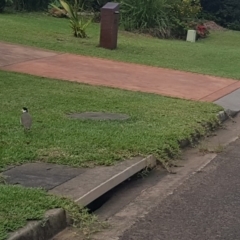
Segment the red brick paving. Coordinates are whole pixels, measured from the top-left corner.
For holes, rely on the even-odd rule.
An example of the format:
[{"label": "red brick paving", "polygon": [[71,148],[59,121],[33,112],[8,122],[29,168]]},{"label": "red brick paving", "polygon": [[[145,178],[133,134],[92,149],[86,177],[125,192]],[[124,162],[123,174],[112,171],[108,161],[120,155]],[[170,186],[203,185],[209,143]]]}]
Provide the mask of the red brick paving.
[{"label": "red brick paving", "polygon": [[214,101],[240,87],[240,82],[235,80],[210,76],[153,67],[146,66],[88,57],[70,54],[65,54],[41,50],[33,48],[4,43],[0,43],[0,69],[10,71],[24,73],[51,78],[104,86],[114,87],[129,90],[146,92],[187,99],[205,101]]}]

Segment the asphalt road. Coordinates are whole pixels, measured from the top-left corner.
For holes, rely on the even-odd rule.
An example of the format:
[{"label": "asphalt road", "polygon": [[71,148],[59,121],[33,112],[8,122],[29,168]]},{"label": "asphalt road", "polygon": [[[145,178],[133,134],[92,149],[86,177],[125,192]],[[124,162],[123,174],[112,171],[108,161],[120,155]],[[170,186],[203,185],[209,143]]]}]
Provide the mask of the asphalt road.
[{"label": "asphalt road", "polygon": [[163,201],[147,215],[143,218],[138,220],[134,225],[121,236],[120,240],[224,240],[240,240],[240,140],[237,140],[228,147],[224,152],[220,154],[206,167],[200,172],[196,174],[188,180],[172,194]]}]

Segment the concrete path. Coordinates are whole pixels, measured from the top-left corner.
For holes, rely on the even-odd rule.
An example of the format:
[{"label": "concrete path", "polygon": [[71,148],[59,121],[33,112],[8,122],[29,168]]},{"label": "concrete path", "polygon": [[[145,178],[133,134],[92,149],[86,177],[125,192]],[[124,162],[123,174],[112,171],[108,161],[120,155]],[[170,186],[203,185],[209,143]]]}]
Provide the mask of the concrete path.
[{"label": "concrete path", "polygon": [[225,96],[221,98],[214,102],[217,104],[221,106],[225,109],[230,109],[234,111],[240,111],[240,89],[233,91],[232,93],[228,94]]},{"label": "concrete path", "polygon": [[231,144],[226,151],[218,156],[206,167],[189,179],[160,204],[150,212],[143,218],[139,218],[139,221],[121,236],[118,240],[210,240],[240,240],[240,214],[240,194],[239,190],[240,184],[240,158],[239,154],[240,140],[238,140]]},{"label": "concrete path", "polygon": [[240,81],[204,75],[171,70],[134,64],[125,63],[114,61],[88,57],[77,55],[60,53],[22,46],[5,43],[0,43],[0,70],[10,71],[24,73],[51,78],[73,81],[90,84],[113,87],[136,91],[140,91],[193,100],[206,101],[212,102],[232,92],[240,87]]}]

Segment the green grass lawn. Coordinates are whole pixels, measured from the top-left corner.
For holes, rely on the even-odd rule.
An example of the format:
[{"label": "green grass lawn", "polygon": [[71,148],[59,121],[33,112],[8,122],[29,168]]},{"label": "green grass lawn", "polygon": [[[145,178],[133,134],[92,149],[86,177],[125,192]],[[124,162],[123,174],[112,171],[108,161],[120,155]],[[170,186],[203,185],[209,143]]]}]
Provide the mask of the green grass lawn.
[{"label": "green grass lawn", "polygon": [[0,29],[0,40],[33,46],[60,51],[100,57],[130,62],[182,70],[231,78],[240,79],[240,32],[229,31],[223,32],[213,32],[208,39],[199,41],[194,44],[183,41],[171,40],[163,40],[155,39],[150,37],[123,32],[119,33],[119,48],[115,51],[110,51],[96,47],[99,42],[99,24],[92,24],[88,31],[89,39],[82,40],[74,38],[71,33],[71,30],[67,19],[58,19],[42,14],[28,14],[0,14],[0,22],[2,27]]},{"label": "green grass lawn", "polygon": [[44,191],[40,189],[24,188],[19,186],[1,185],[0,183],[0,240],[5,240],[8,238],[8,234],[20,228],[25,226],[29,220],[42,220],[46,211],[51,209],[58,208],[62,208],[66,210],[74,220],[74,224],[84,231],[86,235],[92,232],[95,228],[99,228],[102,224],[97,220],[95,216],[87,214],[87,212],[69,200],[65,199],[61,199],[57,197],[49,195]]},{"label": "green grass lawn", "polygon": [[[47,79],[31,76],[0,71],[0,158],[0,171],[9,165],[14,165],[38,160],[75,166],[109,165],[119,160],[140,154],[143,155],[154,154],[158,157],[166,157],[170,152],[173,157],[178,155],[180,151],[178,143],[181,139],[189,138],[197,131],[203,134],[205,130],[203,123],[216,121],[216,114],[221,108],[211,103],[203,103],[163,97],[158,95],[126,91]],[[100,57],[124,61],[171,68],[240,79],[240,67],[237,65],[240,59],[240,33],[231,31],[213,33],[208,39],[192,44],[181,41],[155,39],[150,37],[121,32],[119,38],[119,48],[115,51],[109,51],[97,47],[99,36],[99,24],[93,24],[89,30],[89,39],[82,40],[72,37],[67,19],[58,19],[40,14],[0,14],[0,40],[60,51]],[[80,212],[78,208],[72,202],[54,197],[41,190],[24,188],[18,186],[0,185],[0,240],[5,240],[8,233],[25,225],[28,220],[41,219],[46,210],[57,207],[61,207],[69,211],[75,218],[87,223],[90,216]],[[100,121],[76,120],[67,118],[66,113],[96,111],[130,114],[130,119],[124,122],[116,121]],[[33,126],[30,134],[25,134],[19,123],[20,111],[23,106],[28,107],[33,119]]]},{"label": "green grass lawn", "polygon": [[[0,71],[0,103],[0,127],[1,137],[0,146],[1,154],[0,169],[8,165],[34,161],[39,160],[75,166],[82,166],[100,164],[109,165],[116,161],[138,155],[154,154],[159,157],[163,157],[170,152],[175,156],[179,153],[178,141],[189,137],[197,130],[203,133],[204,129],[202,123],[212,121],[216,118],[216,114],[221,108],[211,103],[203,103],[163,97],[158,95],[120,90],[47,79],[26,75],[17,74]],[[66,114],[85,111],[110,112],[128,114],[131,118],[125,121],[97,121],[69,119]],[[30,134],[25,134],[19,122],[22,106],[27,106],[33,118],[34,123]]]},{"label": "green grass lawn", "polygon": [[[205,129],[202,124],[206,122],[215,122],[216,114],[221,108],[211,103],[203,103],[163,97],[158,95],[134,92],[101,87],[97,87],[74,83],[0,71],[0,137],[0,172],[8,165],[14,165],[38,160],[75,166],[102,164],[111,164],[118,160],[139,154],[145,155],[152,154],[163,156],[170,151],[174,156],[179,153],[178,140],[188,138],[196,131],[204,133]],[[0,240],[5,240],[9,232],[16,230],[25,225],[28,220],[41,220],[46,210],[61,207],[67,210],[85,234],[90,234],[103,226],[94,216],[86,213],[69,200],[63,199],[48,195],[44,190],[25,188],[18,186],[0,185]],[[131,118],[123,122],[117,121],[103,121],[75,120],[67,118],[66,114],[72,112],[82,112],[85,111],[95,111],[112,112],[129,114]],[[30,134],[25,134],[19,122],[22,106],[27,106],[33,118],[33,126]]]},{"label": "green grass lawn", "polygon": [[60,207],[62,206],[62,202],[58,198],[48,195],[44,191],[37,189],[29,189],[16,186],[0,185],[0,240],[7,239],[7,234],[22,227],[26,225],[27,220],[38,220],[42,219],[45,212],[50,209]]}]

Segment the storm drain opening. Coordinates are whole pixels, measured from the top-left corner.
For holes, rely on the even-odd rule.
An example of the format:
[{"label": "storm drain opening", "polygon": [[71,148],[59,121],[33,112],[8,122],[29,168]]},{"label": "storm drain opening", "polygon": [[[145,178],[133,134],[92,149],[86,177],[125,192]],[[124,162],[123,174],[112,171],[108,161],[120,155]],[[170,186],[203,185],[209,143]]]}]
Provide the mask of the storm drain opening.
[{"label": "storm drain opening", "polygon": [[[135,174],[126,180],[107,192],[86,206],[86,209],[88,209],[88,212],[91,213],[97,214],[101,212],[102,208],[108,209],[113,207],[111,205],[118,204],[119,206],[124,204],[124,202],[127,203],[132,200],[138,195],[140,194],[143,188],[149,187],[156,183],[159,179],[166,175],[166,170],[165,172],[162,168],[161,171],[160,171],[155,168],[151,169],[144,169]],[[123,197],[126,193],[127,197]],[[122,202],[120,204],[116,203],[118,202]]]}]

